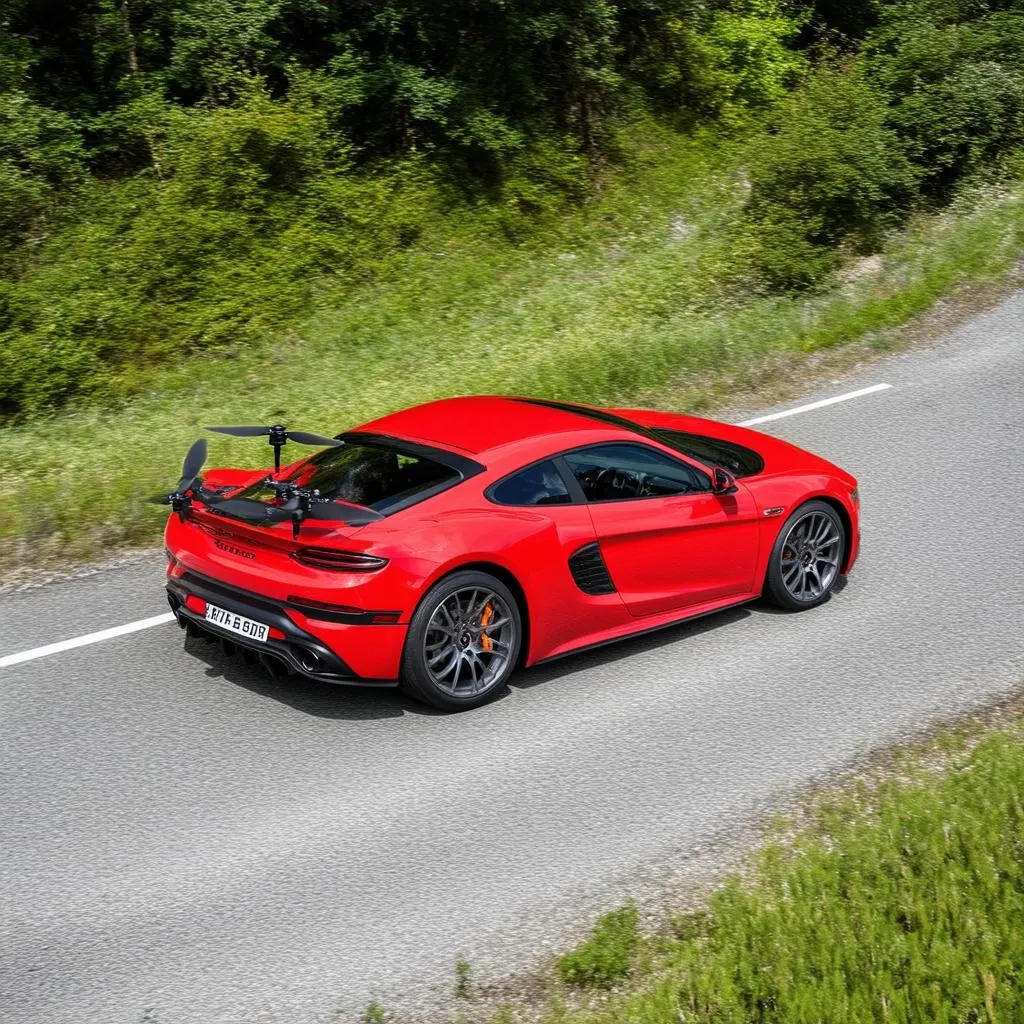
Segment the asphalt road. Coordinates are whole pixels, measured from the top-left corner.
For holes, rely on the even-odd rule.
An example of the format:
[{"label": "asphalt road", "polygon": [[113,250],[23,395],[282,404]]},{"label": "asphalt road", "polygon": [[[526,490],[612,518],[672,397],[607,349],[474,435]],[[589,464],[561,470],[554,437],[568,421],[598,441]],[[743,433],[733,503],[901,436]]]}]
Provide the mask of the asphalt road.
[{"label": "asphalt road", "polygon": [[[557,939],[595,905],[629,894],[636,872],[677,857],[747,820],[753,809],[929,718],[1014,689],[1024,676],[1024,294],[1017,294],[934,345],[884,360],[806,396],[807,401],[886,381],[892,389],[769,423],[762,428],[822,453],[861,478],[865,551],[846,588],[822,608],[794,616],[756,605],[521,674],[507,697],[469,715],[438,716],[397,696],[278,681],[189,643],[172,624],[0,669],[0,1018],[7,1024],[138,1024],[148,1007],[159,1024],[304,1024],[449,978],[458,955],[490,977]],[[0,598],[0,656],[164,612],[160,558],[151,562]]]}]

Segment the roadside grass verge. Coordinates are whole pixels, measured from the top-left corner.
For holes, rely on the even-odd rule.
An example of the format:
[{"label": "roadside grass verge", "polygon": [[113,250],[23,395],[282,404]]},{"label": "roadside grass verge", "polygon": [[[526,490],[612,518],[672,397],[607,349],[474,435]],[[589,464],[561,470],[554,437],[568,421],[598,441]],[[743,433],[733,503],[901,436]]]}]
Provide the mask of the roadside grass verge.
[{"label": "roadside grass verge", "polygon": [[633,905],[628,906],[606,913],[599,918],[590,936],[576,947],[562,955],[557,962],[558,975],[567,983],[609,988],[628,974],[639,944],[638,913]]},{"label": "roadside grass verge", "polygon": [[[243,350],[234,358],[191,356],[172,366],[138,372],[130,397],[117,407],[87,404],[0,431],[0,568],[91,558],[158,541],[165,517],[143,499],[174,484],[185,449],[207,423],[280,421],[321,432],[334,432],[413,402],[466,393],[526,394],[596,403],[653,402],[669,392],[678,410],[706,410],[737,382],[755,384],[763,363],[781,354],[810,352],[897,327],[959,287],[999,279],[1024,252],[1024,201],[1014,189],[971,200],[939,216],[920,217],[859,275],[852,272],[815,297],[760,298],[742,276],[736,228],[744,197],[739,143],[708,134],[684,137],[646,126],[630,165],[609,178],[601,199],[517,246],[471,221],[444,224],[384,280],[351,299],[321,295],[317,313],[298,331]],[[266,465],[266,451],[252,442],[210,438],[210,465]]]},{"label": "roadside grass verge", "polygon": [[479,1007],[483,1015],[461,1012],[454,1020],[559,1024],[921,1024],[1011,1024],[1024,1019],[1024,719],[1019,698],[995,725],[951,728],[888,755],[884,765],[817,794],[793,818],[777,820],[768,843],[751,856],[742,874],[730,875],[700,908],[674,917],[669,934],[637,936],[633,907],[601,917],[590,937],[555,963],[546,1001],[507,999],[498,1009]]}]

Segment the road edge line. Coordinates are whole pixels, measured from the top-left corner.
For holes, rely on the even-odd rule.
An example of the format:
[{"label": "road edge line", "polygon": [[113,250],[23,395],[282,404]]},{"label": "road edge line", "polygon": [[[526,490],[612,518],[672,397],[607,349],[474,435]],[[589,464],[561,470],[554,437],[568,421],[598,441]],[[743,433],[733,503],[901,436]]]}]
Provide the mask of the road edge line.
[{"label": "road edge line", "polygon": [[0,657],[0,668],[8,667],[13,665],[125,635],[168,623],[175,620],[174,613],[167,612],[162,614],[126,624],[87,634],[24,651]]},{"label": "road edge line", "polygon": [[777,420],[802,413],[815,410],[892,388],[891,384],[881,383],[837,396],[810,403],[787,410],[761,416],[735,424],[742,427],[748,427]]}]

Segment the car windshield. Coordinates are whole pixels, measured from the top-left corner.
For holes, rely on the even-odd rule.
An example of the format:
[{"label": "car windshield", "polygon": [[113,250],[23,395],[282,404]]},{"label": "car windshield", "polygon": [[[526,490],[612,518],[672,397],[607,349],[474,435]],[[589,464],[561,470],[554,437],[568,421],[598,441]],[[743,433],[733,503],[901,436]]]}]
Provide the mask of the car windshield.
[{"label": "car windshield", "polygon": [[[455,469],[420,454],[412,454],[384,444],[365,444],[346,440],[342,446],[325,449],[297,467],[291,474],[281,478],[298,486],[318,490],[322,496],[370,508],[382,514],[452,483],[461,477]],[[276,499],[274,490],[261,481],[241,491],[237,497],[268,503]]]},{"label": "car windshield", "polygon": [[665,445],[708,466],[720,466],[739,478],[754,475],[764,470],[764,460],[754,451],[744,446],[717,438],[666,428],[654,427],[649,431]]}]

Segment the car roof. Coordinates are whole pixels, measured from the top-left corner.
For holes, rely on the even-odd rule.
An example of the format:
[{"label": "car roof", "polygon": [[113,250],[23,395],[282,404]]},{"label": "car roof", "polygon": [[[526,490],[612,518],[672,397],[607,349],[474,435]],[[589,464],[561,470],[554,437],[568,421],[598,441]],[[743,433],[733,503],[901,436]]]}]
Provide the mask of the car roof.
[{"label": "car roof", "polygon": [[[532,399],[497,396],[473,396],[438,400],[399,411],[361,426],[358,431],[387,435],[460,450],[476,456],[517,441],[577,432],[588,425],[590,410],[559,405]],[[609,424],[599,421],[597,410],[589,425],[609,429]],[[634,432],[612,424],[610,429],[625,436],[633,436]]]}]

